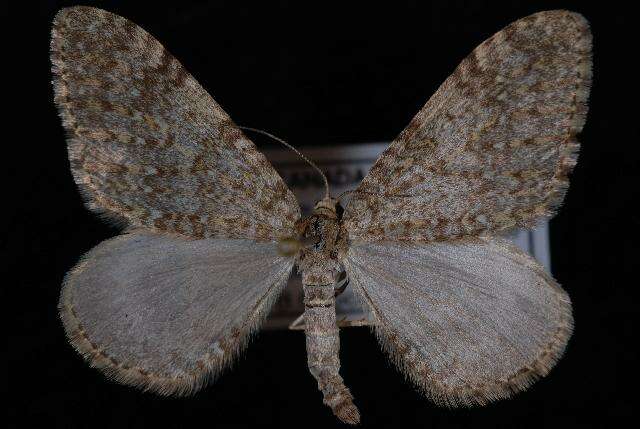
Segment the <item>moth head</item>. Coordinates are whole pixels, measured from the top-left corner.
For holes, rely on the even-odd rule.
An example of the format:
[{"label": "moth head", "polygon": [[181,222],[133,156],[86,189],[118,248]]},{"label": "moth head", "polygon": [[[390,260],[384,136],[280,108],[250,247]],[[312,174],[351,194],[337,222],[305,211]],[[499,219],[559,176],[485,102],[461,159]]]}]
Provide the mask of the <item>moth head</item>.
[{"label": "moth head", "polygon": [[341,218],[343,210],[342,206],[340,204],[338,199],[327,196],[315,204],[313,211],[314,214],[320,214],[332,218],[337,219]]}]

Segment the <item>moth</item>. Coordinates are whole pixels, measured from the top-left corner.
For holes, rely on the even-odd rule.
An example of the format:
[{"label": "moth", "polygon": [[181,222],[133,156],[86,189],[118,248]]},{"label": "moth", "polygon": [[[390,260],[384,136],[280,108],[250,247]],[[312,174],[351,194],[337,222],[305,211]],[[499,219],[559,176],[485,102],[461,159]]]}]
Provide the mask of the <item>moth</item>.
[{"label": "moth", "polygon": [[63,8],[54,19],[51,44],[55,98],[67,134],[71,172],[90,209],[124,226],[123,234],[96,245],[66,276],[58,306],[69,342],[94,366],[116,381],[164,395],[184,395],[196,392],[228,366],[258,328],[296,265],[303,278],[307,363],[330,410],[342,421],[356,425],[361,417],[339,372],[339,330],[336,325],[335,295],[345,276],[373,317],[376,336],[397,367],[433,402],[449,406],[469,406],[509,397],[547,374],[562,354],[573,329],[571,298],[537,262],[500,237],[511,229],[533,227],[540,218],[551,216],[563,200],[578,153],[577,135],[585,121],[591,73],[591,36],[587,21],[579,14],[560,10],[540,12],[514,22],[481,44],[461,63],[377,161],[345,205],[327,191],[309,216],[303,217],[295,198],[263,155],[213,99],[160,43],[134,23],[112,13],[89,7]]}]

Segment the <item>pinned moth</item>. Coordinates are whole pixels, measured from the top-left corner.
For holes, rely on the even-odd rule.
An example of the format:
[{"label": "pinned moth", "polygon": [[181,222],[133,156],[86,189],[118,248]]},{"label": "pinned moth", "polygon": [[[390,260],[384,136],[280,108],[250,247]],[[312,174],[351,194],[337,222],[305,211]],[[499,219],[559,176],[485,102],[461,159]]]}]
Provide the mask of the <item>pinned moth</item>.
[{"label": "pinned moth", "polygon": [[165,395],[185,395],[199,390],[227,366],[261,324],[295,266],[302,273],[307,361],[327,404],[341,421],[356,424],[361,417],[339,373],[339,341],[335,310],[336,284],[344,275],[373,316],[376,335],[397,366],[435,403],[451,406],[482,404],[512,395],[548,373],[565,349],[573,324],[570,297],[538,263],[499,236],[516,227],[530,228],[561,205],[579,149],[575,137],[584,125],[591,70],[591,35],[585,18],[569,11],[544,11],[516,21],[481,44],[455,70],[375,164],[344,207],[327,191],[310,216],[302,218],[296,199],[266,159],[195,79],[149,33],[122,17],[95,8],[77,7],[62,9],[54,19],[51,47],[56,102],[66,129],[71,171],[90,208],[127,227],[123,234],[97,245],[66,275],[58,308],[70,342],[91,364],[119,382]]}]

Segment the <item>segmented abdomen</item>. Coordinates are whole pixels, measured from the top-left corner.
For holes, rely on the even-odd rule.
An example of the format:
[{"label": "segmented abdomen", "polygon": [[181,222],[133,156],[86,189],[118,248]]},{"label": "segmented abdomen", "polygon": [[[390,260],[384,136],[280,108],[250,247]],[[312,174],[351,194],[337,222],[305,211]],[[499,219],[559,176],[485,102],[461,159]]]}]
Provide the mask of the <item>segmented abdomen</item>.
[{"label": "segmented abdomen", "polygon": [[324,397],[323,402],[330,407],[335,415],[344,422],[351,424],[357,424],[360,418],[358,410],[353,403],[353,398],[349,390],[344,384],[343,380],[339,373],[340,364],[339,357],[339,330],[336,323],[335,300],[334,284],[316,285],[303,284],[305,312],[304,314],[308,365],[311,373],[316,379]]}]

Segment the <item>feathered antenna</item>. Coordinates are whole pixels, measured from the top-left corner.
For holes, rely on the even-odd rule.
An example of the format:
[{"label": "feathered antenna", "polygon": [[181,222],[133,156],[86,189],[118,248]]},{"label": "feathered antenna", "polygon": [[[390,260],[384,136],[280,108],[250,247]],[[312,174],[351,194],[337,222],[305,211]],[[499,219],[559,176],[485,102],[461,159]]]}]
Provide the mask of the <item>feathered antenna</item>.
[{"label": "feathered antenna", "polygon": [[325,198],[329,198],[330,194],[329,190],[329,186],[327,178],[320,168],[294,147],[282,139],[267,132],[262,130],[249,127],[239,126],[237,127],[243,130],[252,131],[266,136],[282,144],[294,152],[308,164],[312,167],[321,175],[324,182],[325,190]]}]

